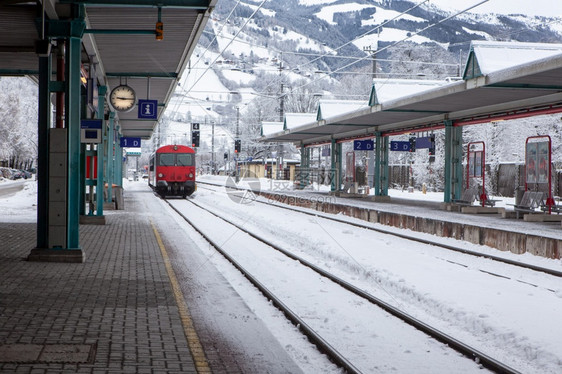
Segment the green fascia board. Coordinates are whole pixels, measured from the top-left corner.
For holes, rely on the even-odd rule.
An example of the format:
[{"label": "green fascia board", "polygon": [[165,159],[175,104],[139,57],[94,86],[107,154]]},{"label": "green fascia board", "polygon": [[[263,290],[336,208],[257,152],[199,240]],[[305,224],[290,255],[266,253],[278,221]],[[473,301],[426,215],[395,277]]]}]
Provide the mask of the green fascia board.
[{"label": "green fascia board", "polygon": [[106,75],[108,77],[118,77],[141,78],[145,78],[149,77],[152,78],[160,78],[175,79],[179,76],[176,72],[107,72]]},{"label": "green fascia board", "polygon": [[83,34],[86,29],[86,24],[84,20],[80,18],[74,18],[76,19],[64,20],[48,20],[46,23],[46,33],[47,37],[52,38],[58,38],[75,37],[82,38]]},{"label": "green fascia board", "polygon": [[480,68],[476,55],[473,50],[469,53],[469,54],[463,75],[463,80],[468,80],[479,77],[483,75]]},{"label": "green fascia board", "polygon": [[368,105],[372,107],[377,105],[380,104],[377,97],[376,92],[375,85],[373,84],[371,88],[370,96]]},{"label": "green fascia board", "polygon": [[187,8],[197,10],[207,10],[209,7],[210,0],[61,0],[60,4],[83,4],[87,6],[91,5],[94,6],[107,6],[130,7],[166,7]]},{"label": "green fascia board", "polygon": [[404,109],[386,109],[382,111],[384,112],[388,112],[407,113],[419,113],[438,114],[442,114],[449,113],[446,111],[438,111],[424,110]]},{"label": "green fascia board", "polygon": [[83,33],[90,34],[100,34],[123,35],[154,35],[156,34],[156,30],[152,29],[153,30],[146,29],[148,30],[136,30],[114,29],[86,29]]},{"label": "green fascia board", "polygon": [[330,123],[323,126],[349,126],[366,127],[372,127],[376,125],[372,124],[361,124],[343,123]]},{"label": "green fascia board", "polygon": [[0,76],[18,76],[33,75],[37,75],[39,74],[39,70],[35,70],[15,69],[0,69]]},{"label": "green fascia board", "polygon": [[512,84],[499,83],[495,84],[491,84],[486,86],[487,87],[499,88],[514,89],[532,89],[549,90],[562,91],[562,86],[556,85],[545,85],[523,84]]}]

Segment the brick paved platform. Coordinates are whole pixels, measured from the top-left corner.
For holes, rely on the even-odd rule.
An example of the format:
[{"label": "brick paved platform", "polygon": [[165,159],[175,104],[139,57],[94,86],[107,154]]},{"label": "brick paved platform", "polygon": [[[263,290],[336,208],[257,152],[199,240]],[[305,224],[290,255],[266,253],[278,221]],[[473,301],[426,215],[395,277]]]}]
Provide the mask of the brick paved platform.
[{"label": "brick paved platform", "polygon": [[84,263],[29,262],[25,260],[36,243],[36,223],[0,223],[0,373],[205,373],[224,374],[303,373],[285,348],[272,334],[262,320],[253,313],[233,288],[163,207],[164,203],[144,184],[137,184],[125,192],[125,210],[105,211],[106,225],[80,225],[80,244],[86,259]]},{"label": "brick paved platform", "polygon": [[81,264],[30,262],[24,260],[35,244],[35,224],[0,223],[0,373],[195,373],[196,369],[188,344],[163,257],[148,217],[137,214],[134,210],[109,212],[106,226],[81,226],[81,245],[86,255],[86,262]]}]

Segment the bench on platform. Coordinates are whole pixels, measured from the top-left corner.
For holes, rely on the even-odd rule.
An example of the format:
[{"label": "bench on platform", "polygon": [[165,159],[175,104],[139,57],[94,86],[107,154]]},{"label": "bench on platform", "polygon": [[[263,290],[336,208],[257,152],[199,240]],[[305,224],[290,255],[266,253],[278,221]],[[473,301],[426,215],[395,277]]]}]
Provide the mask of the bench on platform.
[{"label": "bench on platform", "polygon": [[478,201],[478,193],[477,189],[473,188],[469,188],[465,190],[464,190],[460,199],[455,199],[451,200],[452,203],[458,205],[469,206],[473,205],[474,201]]},{"label": "bench on platform", "polygon": [[516,218],[519,219],[519,213],[528,213],[530,214],[538,212],[535,210],[540,207],[542,203],[543,199],[543,192],[525,191],[519,204],[513,205],[514,209],[516,213]]}]

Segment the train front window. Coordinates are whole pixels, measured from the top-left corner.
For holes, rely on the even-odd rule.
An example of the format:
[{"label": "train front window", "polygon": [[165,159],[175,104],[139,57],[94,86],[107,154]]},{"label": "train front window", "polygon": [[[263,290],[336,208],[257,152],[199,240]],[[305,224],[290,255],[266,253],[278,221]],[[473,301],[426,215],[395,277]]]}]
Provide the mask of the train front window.
[{"label": "train front window", "polygon": [[159,166],[175,166],[175,154],[160,153],[159,156]]},{"label": "train front window", "polygon": [[192,155],[190,154],[178,154],[177,157],[177,166],[192,166]]}]

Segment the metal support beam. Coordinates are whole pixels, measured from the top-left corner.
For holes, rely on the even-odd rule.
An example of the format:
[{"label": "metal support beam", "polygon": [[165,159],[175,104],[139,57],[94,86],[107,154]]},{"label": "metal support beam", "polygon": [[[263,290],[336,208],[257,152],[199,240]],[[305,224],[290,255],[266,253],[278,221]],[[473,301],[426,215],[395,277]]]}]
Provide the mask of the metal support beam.
[{"label": "metal support beam", "polygon": [[102,120],[102,142],[97,145],[97,170],[96,193],[96,216],[103,216],[103,204],[104,200],[103,196],[104,186],[104,164],[105,160],[104,155],[104,139],[103,132],[105,128],[104,114],[105,102],[105,96],[107,92],[107,86],[99,86],[98,89],[98,103],[97,118]]},{"label": "metal support beam", "polygon": [[454,127],[452,121],[448,120],[445,123],[445,159],[444,172],[445,176],[444,195],[444,202],[448,203],[455,199],[459,199],[462,194],[462,184],[463,180],[462,159],[463,154],[462,145],[462,126]]},{"label": "metal support beam", "polygon": [[80,123],[81,101],[81,38],[77,37],[68,38],[66,57],[66,73],[67,91],[65,97],[66,102],[65,125],[68,130],[68,200],[67,223],[67,249],[80,249],[79,236],[80,198],[80,182],[83,177],[80,172],[81,171],[80,162]]},{"label": "metal support beam", "polygon": [[335,139],[331,139],[331,169],[333,174],[331,181],[331,192],[339,191],[341,187],[342,173],[342,147],[341,143],[337,143]]},{"label": "metal support beam", "polygon": [[106,141],[107,173],[106,179],[107,183],[107,195],[105,201],[111,204],[112,200],[112,188],[114,169],[114,156],[115,158],[114,149],[115,144],[114,139],[115,139],[114,128],[115,113],[111,111],[109,119],[109,125],[107,137]]},{"label": "metal support beam", "polygon": [[389,154],[389,137],[383,137],[381,132],[376,132],[375,159],[375,167],[374,180],[375,196],[388,196],[389,174],[389,168],[388,164]]},{"label": "metal support beam", "polygon": [[38,112],[38,156],[37,179],[38,183],[37,210],[37,248],[48,248],[48,216],[49,208],[48,204],[49,178],[49,129],[51,122],[51,115],[50,94],[49,87],[52,70],[51,58],[42,56],[39,60],[39,79]]},{"label": "metal support beam", "polygon": [[117,186],[122,187],[123,173],[123,166],[124,162],[123,159],[123,149],[120,145],[121,132],[119,124],[116,128],[116,138],[119,140],[115,144],[115,154],[114,177],[114,184]]}]

